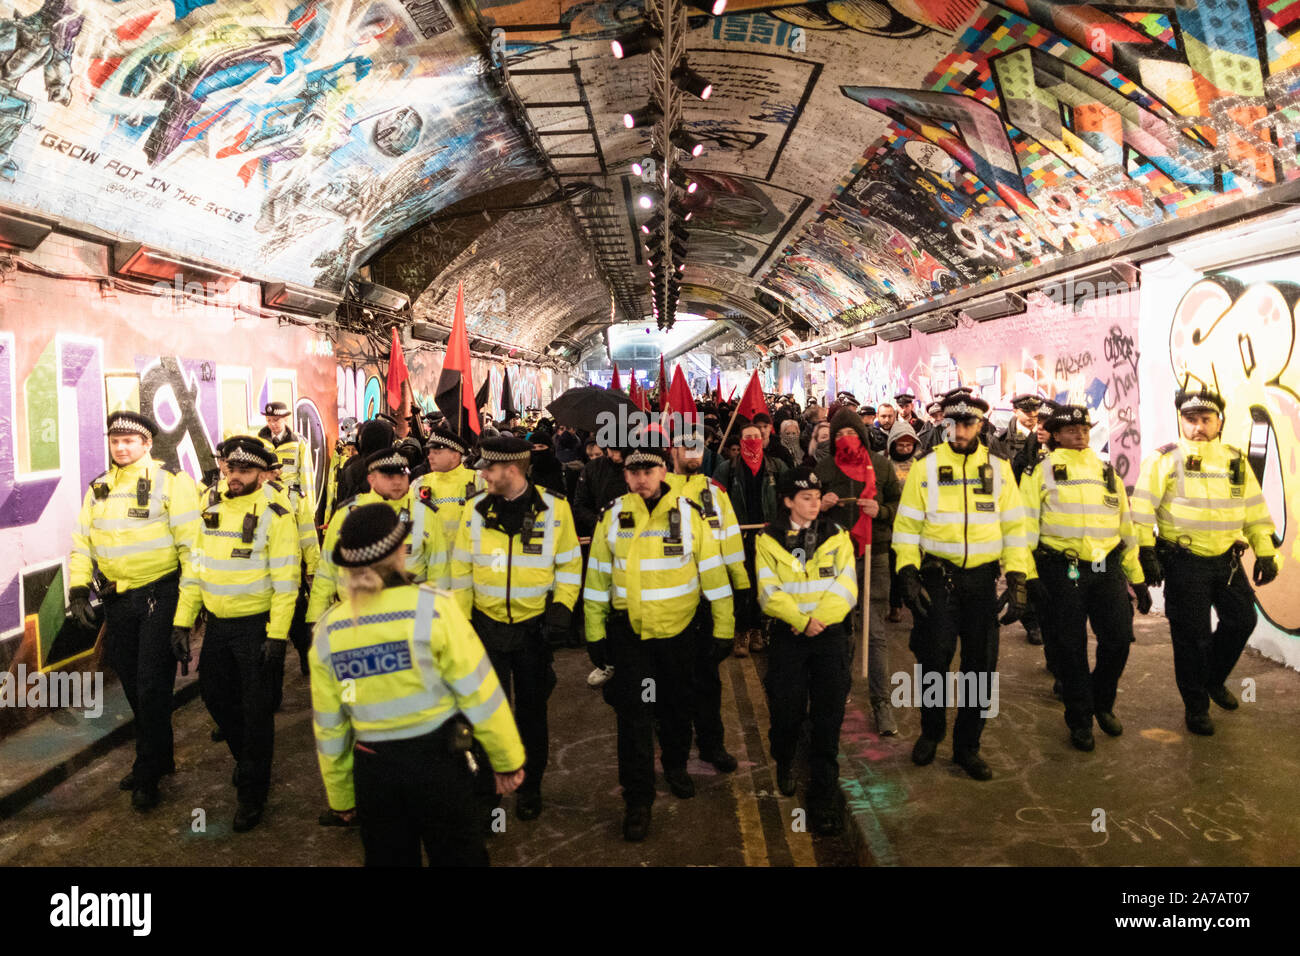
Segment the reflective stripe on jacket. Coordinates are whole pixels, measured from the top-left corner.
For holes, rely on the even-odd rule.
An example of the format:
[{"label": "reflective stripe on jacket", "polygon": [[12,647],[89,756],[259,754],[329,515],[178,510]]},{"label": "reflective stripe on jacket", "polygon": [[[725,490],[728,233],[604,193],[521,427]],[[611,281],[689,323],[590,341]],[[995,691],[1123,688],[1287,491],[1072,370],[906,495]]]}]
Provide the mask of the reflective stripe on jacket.
[{"label": "reflective stripe on jacket", "polygon": [[756,543],[756,562],[759,605],[764,614],[789,624],[796,632],[803,632],[812,617],[827,625],[835,624],[847,618],[858,599],[856,548],[848,532],[840,528],[817,547],[811,556],[792,553],[768,531],[761,532]]},{"label": "reflective stripe on jacket", "polygon": [[[669,473],[665,479],[671,489],[680,493],[700,506],[701,513],[718,543],[734,590],[750,588],[750,581],[746,570],[743,538],[735,511],[725,490],[717,483],[701,473],[690,476]],[[706,507],[703,492],[708,489],[710,504]]]}]

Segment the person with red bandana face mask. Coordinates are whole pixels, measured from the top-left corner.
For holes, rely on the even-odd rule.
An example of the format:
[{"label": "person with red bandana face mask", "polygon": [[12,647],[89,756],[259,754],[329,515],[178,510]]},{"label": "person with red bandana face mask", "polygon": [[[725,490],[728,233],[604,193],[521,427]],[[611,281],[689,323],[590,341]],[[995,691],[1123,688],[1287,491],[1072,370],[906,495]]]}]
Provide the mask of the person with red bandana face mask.
[{"label": "person with red bandana face mask", "polygon": [[[822,512],[851,533],[858,558],[858,581],[867,573],[864,550],[868,541],[872,546],[869,606],[862,611],[869,614],[868,641],[868,689],[878,734],[885,736],[897,735],[897,725],[889,699],[889,666],[885,618],[888,608],[890,580],[889,557],[891,530],[902,487],[891,464],[883,454],[870,450],[867,427],[857,412],[847,408],[839,410],[831,421],[831,454],[817,466],[816,473],[823,487]],[[860,498],[859,504],[845,503]]]},{"label": "person with red bandana face mask", "polygon": [[[766,455],[762,430],[757,424],[745,424],[741,430],[739,455],[720,464],[713,478],[728,494],[740,525],[764,525],[776,519],[778,510],[777,484],[789,469],[785,463],[776,457]],[[762,650],[764,646],[761,628],[763,624],[753,588],[737,594],[735,653],[737,657],[747,657],[750,650]],[[755,551],[756,531],[744,532],[745,564],[751,581],[755,579]]]}]

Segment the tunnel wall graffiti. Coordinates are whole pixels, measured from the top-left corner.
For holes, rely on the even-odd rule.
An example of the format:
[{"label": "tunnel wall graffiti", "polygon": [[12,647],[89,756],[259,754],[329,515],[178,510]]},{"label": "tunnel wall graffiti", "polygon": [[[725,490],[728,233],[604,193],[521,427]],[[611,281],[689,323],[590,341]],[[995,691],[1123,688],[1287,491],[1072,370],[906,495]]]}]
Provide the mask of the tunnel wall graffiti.
[{"label": "tunnel wall graffiti", "polygon": [[487,64],[443,3],[393,0],[259,0],[225,3],[148,0],[18,0],[11,18],[0,20],[0,48],[11,50],[0,86],[0,198],[262,276],[334,289],[383,242],[460,198],[539,173],[536,159],[486,79]]},{"label": "tunnel wall graffiti", "polygon": [[[151,412],[163,429],[154,444],[154,456],[197,477],[215,466],[213,450],[225,432],[261,428],[263,403],[275,398],[295,407],[295,428],[309,437],[319,473],[326,439],[336,433],[333,359],[316,355],[317,336],[229,306],[207,305],[74,278],[55,278],[8,268],[0,292],[0,570],[0,667],[88,666],[95,648],[53,643],[64,617],[71,532],[88,483],[108,466],[104,426],[107,410],[126,407]],[[107,249],[56,235],[29,257],[35,265],[62,274],[103,273]],[[259,301],[256,287],[240,284],[228,299],[246,306]]]},{"label": "tunnel wall graffiti", "polygon": [[1036,295],[1024,315],[983,323],[966,322],[950,331],[926,335],[916,333],[908,340],[835,354],[825,359],[827,389],[832,395],[845,388],[863,403],[879,404],[906,390],[917,396],[921,408],[933,398],[958,385],[971,385],[990,403],[999,425],[1011,418],[1011,397],[1024,392],[1087,405],[1093,412],[1092,446],[1109,453],[1118,473],[1130,487],[1135,482],[1143,443],[1139,418],[1139,350],[1137,345],[1138,299],[1144,292],[1131,291],[1086,300],[1076,309]]},{"label": "tunnel wall graffiti", "polygon": [[1179,436],[1171,396],[1185,378],[1215,384],[1226,400],[1223,440],[1245,452],[1259,480],[1276,527],[1282,561],[1279,579],[1255,592],[1262,616],[1250,643],[1264,653],[1300,670],[1300,370],[1296,347],[1300,306],[1300,256],[1205,274],[1171,258],[1145,265],[1140,328],[1144,351],[1155,359],[1142,364],[1142,428],[1147,452]]}]

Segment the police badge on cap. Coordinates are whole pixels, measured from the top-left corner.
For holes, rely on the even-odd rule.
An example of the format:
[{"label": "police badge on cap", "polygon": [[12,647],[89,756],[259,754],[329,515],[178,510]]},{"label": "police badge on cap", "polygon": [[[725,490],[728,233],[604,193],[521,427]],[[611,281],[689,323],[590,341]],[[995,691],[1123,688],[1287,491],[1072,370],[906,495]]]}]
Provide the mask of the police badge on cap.
[{"label": "police badge on cap", "polygon": [[820,480],[813,469],[805,466],[801,466],[783,473],[778,485],[778,493],[781,498],[789,497],[794,498],[799,492],[811,490],[821,490],[822,485]]},{"label": "police badge on cap", "polygon": [[1203,386],[1195,389],[1183,388],[1176,392],[1174,402],[1181,416],[1201,412],[1211,412],[1223,417],[1226,404],[1223,398],[1217,393]]},{"label": "police badge on cap", "polygon": [[967,391],[961,390],[955,390],[946,395],[941,404],[941,411],[945,418],[962,423],[969,423],[981,420],[989,410],[989,406],[987,402]]},{"label": "police badge on cap", "polygon": [[270,470],[277,466],[278,457],[256,438],[248,436],[237,436],[225,442],[225,461],[230,468],[255,468],[261,470]]},{"label": "police badge on cap", "polygon": [[409,466],[408,459],[396,448],[377,450],[366,457],[367,473],[380,472],[392,475],[409,474]]},{"label": "police badge on cap", "polygon": [[279,401],[271,401],[264,408],[263,415],[267,417],[281,417],[290,415],[290,410],[286,403]]},{"label": "police badge on cap", "polygon": [[426,452],[439,448],[446,448],[459,453],[463,456],[469,454],[470,444],[453,431],[446,428],[440,427],[435,429],[427,440],[424,447]]},{"label": "police badge on cap", "polygon": [[1054,433],[1065,426],[1078,425],[1092,428],[1089,411],[1085,406],[1067,404],[1056,407],[1049,416],[1045,426],[1049,433]]}]

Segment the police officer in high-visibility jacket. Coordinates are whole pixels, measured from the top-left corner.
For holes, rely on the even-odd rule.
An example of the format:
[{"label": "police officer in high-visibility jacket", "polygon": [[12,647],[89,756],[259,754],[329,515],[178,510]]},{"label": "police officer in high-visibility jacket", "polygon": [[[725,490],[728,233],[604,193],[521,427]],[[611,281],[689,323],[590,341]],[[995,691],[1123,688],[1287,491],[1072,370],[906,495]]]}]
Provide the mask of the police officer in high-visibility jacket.
[{"label": "police officer in high-visibility jacket", "polygon": [[268,440],[276,455],[282,483],[295,495],[307,503],[306,511],[311,521],[316,502],[315,473],[308,441],[288,427],[292,413],[288,405],[280,401],[273,401],[264,406],[263,413],[268,424],[258,432],[258,437]]},{"label": "police officer in high-visibility jacket", "polygon": [[450,541],[444,534],[440,509],[427,498],[418,499],[413,496],[407,460],[392,447],[371,452],[366,459],[367,481],[371,490],[341,504],[327,528],[321,562],[314,580],[306,614],[307,622],[315,623],[342,593],[339,572],[330,558],[343,522],[350,511],[366,504],[386,502],[399,518],[410,525],[410,534],[404,548],[407,558],[406,569],[416,583],[428,582],[439,587],[446,585],[449,573]]},{"label": "police officer in high-visibility jacket", "polygon": [[686,769],[690,746],[695,612],[702,597],[710,602],[715,659],[720,661],[729,655],[735,627],[732,592],[720,547],[698,506],[666,484],[668,450],[638,440],[637,446],[624,452],[623,467],[629,490],[604,511],[593,533],[584,592],[584,615],[589,654],[595,666],[614,665],[614,674],[602,691],[617,713],[619,779],[626,807],[623,836],[633,842],[647,838],[655,793],[654,734],[657,720],[664,775],[674,796],[685,799],[695,795],[694,784]]},{"label": "police officer in high-visibility jacket", "polygon": [[856,548],[848,532],[821,512],[821,483],[813,469],[802,466],[783,476],[778,489],[782,514],[762,531],[756,544],[758,602],[763,613],[774,619],[765,680],[771,716],[770,745],[776,765],[778,789],[788,797],[796,792],[793,763],[805,713],[811,716],[809,814],[815,832],[833,835],[842,827],[839,800],[839,735],[851,680],[849,669],[851,654],[850,614],[859,596]]},{"label": "police officer in high-visibility jacket", "polygon": [[482,646],[451,594],[427,585],[413,586],[404,567],[403,543],[410,527],[387,505],[370,502],[348,513],[329,557],[343,572],[345,597],[319,621],[311,657],[313,717],[318,759],[332,815],[345,824],[358,815],[367,866],[419,866],[422,844],[432,866],[484,865],[488,862],[474,790],[474,770],[467,753],[475,737],[489,756],[498,794],[511,793],[524,779],[524,748],[504,694]]},{"label": "police officer in high-visibility jacket", "polygon": [[[674,437],[672,452],[674,471],[664,478],[670,488],[696,503],[720,548],[734,594],[751,586],[745,566],[744,544],[735,511],[725,490],[702,472],[705,444],[703,434],[696,430],[684,430]],[[695,616],[694,698],[692,720],[701,760],[711,764],[721,773],[731,773],[739,763],[726,749],[721,709],[722,687],[719,675],[719,662],[715,657],[716,646],[709,606],[701,601]]]},{"label": "police officer in high-visibility jacket", "polygon": [[132,806],[143,812],[159,803],[158,779],[175,770],[171,718],[176,664],[169,638],[180,587],[191,579],[199,529],[197,491],[192,478],[150,457],[158,426],[149,417],[126,410],[108,415],[107,432],[112,465],[91,482],[77,520],[69,563],[71,615],[82,625],[98,631],[99,622],[91,604],[92,579],[105,613],[104,660],[118,675],[136,720],[136,755],[132,771],[119,782],[120,789],[132,791]]},{"label": "police officer in high-visibility jacket", "polygon": [[274,737],[272,678],[283,662],[299,579],[300,552],[295,518],[291,510],[260,492],[261,472],[272,468],[273,454],[259,440],[237,438],[227,445],[228,488],[215,505],[205,506],[194,579],[182,587],[174,619],[173,647],[188,657],[190,631],[201,608],[208,612],[199,663],[200,691],[208,710],[223,733],[237,764],[234,782],[239,796],[233,827],[236,832],[248,831],[260,821],[269,789]]},{"label": "police officer in high-visibility jacket", "polygon": [[[943,398],[944,421],[952,421],[949,440],[937,446],[913,465],[903,489],[893,534],[899,581],[915,622],[910,646],[921,668],[923,685],[937,682],[960,693],[954,731],[954,761],[976,780],[990,780],[993,773],[978,751],[985,718],[995,711],[993,678],[997,656],[996,584],[1000,564],[1005,567],[1009,607],[1003,623],[1016,621],[1028,605],[1026,578],[1032,567],[1024,532],[1024,508],[1008,461],[978,441],[988,403],[973,395],[956,390]],[[913,694],[921,699],[922,733],[913,749],[912,760],[919,765],[930,764],[946,731],[945,707],[915,687]],[[946,679],[959,637],[961,642],[961,680]]]},{"label": "police officer in high-visibility jacket", "polygon": [[416,498],[430,502],[437,507],[449,543],[454,543],[460,524],[466,500],[485,488],[482,476],[462,463],[464,456],[470,453],[470,443],[448,428],[436,428],[424,445],[430,470],[413,482]]},{"label": "police officer in high-visibility jacket", "polygon": [[[1091,423],[1088,410],[1081,405],[1057,406],[1047,421],[1050,451],[1042,461],[1028,467],[1021,479],[1021,493],[1026,511],[1026,536],[1037,566],[1028,583],[1034,605],[1044,610],[1045,638],[1051,643],[1065,704],[1065,719],[1073,746],[1084,751],[1094,750],[1093,719],[1109,736],[1119,736],[1124,728],[1114,713],[1118,685],[1133,641],[1133,608],[1127,588],[1131,582],[1140,613],[1149,613],[1152,601],[1139,564],[1137,533],[1131,519],[1127,493],[1113,466],[1105,462],[1089,446]],[[1088,624],[1097,636],[1096,667],[1088,670]]]},{"label": "police officer in high-visibility jacket", "polygon": [[[1241,560],[1248,542],[1255,555],[1253,578],[1256,587],[1271,583],[1278,574],[1273,522],[1255,473],[1243,452],[1220,441],[1225,403],[1221,396],[1206,388],[1184,389],[1176,393],[1181,439],[1161,447],[1143,465],[1132,497],[1134,521],[1138,524],[1143,572],[1151,585],[1164,582],[1165,610],[1172,638],[1176,682],[1184,702],[1186,726],[1194,733],[1210,736],[1215,730],[1208,712],[1211,699],[1227,711],[1238,708],[1238,700],[1225,684],[1257,622],[1254,594]],[[1218,627],[1211,631],[1210,608],[1218,614]]]},{"label": "police officer in high-visibility jacket", "polygon": [[481,441],[479,466],[488,490],[467,501],[451,558],[451,583],[463,613],[471,620],[510,699],[528,756],[525,780],[518,792],[515,815],[521,820],[534,820],[542,811],[541,785],[549,753],[547,702],[556,682],[549,633],[567,633],[581,585],[581,553],[569,503],[561,496],[534,485],[526,478],[532,447],[522,439],[507,437]]}]

